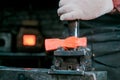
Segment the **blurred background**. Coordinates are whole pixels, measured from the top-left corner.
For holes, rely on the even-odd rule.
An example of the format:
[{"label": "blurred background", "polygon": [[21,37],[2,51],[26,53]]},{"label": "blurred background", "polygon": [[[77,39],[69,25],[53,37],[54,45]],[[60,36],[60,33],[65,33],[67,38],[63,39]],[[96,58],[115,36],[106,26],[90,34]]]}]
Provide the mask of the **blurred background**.
[{"label": "blurred background", "polygon": [[52,63],[51,61],[52,57],[47,53],[46,53],[44,45],[44,40],[48,38],[59,38],[63,37],[64,31],[65,30],[62,23],[59,19],[59,15],[58,17],[57,12],[58,4],[59,0],[17,0],[0,0],[0,64],[1,66],[16,67],[23,67],[42,68],[49,68]]}]

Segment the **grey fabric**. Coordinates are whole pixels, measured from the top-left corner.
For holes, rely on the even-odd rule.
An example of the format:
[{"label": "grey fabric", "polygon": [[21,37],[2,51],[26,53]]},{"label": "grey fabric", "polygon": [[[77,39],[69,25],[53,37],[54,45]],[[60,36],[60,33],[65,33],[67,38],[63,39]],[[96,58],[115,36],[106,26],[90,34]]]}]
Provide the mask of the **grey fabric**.
[{"label": "grey fabric", "polygon": [[120,59],[120,15],[118,14],[115,15],[107,14],[105,15],[104,15],[94,20],[86,21],[80,21],[80,33],[81,31],[80,35],[81,37],[83,36],[87,36],[88,40],[89,47],[96,56],[93,59],[93,63],[94,61],[93,67],[95,67],[97,71],[98,70],[102,70],[102,71],[104,70],[108,72],[108,80],[120,80],[120,61],[119,63]]}]

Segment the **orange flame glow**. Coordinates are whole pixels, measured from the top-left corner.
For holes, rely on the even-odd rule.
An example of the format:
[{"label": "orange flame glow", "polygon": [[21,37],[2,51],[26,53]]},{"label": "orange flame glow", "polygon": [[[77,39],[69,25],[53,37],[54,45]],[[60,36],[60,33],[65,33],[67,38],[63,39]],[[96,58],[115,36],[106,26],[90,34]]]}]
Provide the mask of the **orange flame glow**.
[{"label": "orange flame glow", "polygon": [[23,35],[23,45],[26,46],[35,46],[36,44],[36,36],[34,35],[30,35],[26,34],[28,35]]}]

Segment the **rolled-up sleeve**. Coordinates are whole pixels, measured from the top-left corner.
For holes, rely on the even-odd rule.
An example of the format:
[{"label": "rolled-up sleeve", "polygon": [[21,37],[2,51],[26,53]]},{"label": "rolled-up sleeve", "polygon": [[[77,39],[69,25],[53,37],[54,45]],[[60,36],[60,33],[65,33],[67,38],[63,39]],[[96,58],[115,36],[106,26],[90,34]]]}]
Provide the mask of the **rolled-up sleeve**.
[{"label": "rolled-up sleeve", "polygon": [[114,8],[112,12],[115,13],[113,12],[117,13],[120,13],[120,0],[113,0]]}]

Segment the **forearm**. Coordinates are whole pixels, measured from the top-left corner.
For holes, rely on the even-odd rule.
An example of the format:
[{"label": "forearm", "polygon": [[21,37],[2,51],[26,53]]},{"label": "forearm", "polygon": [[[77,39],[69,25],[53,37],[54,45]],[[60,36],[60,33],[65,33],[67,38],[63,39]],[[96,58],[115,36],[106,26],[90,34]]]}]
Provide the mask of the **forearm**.
[{"label": "forearm", "polygon": [[114,8],[112,12],[113,13],[120,13],[120,0],[113,0]]}]

